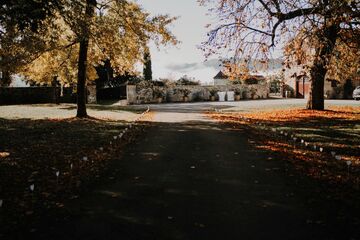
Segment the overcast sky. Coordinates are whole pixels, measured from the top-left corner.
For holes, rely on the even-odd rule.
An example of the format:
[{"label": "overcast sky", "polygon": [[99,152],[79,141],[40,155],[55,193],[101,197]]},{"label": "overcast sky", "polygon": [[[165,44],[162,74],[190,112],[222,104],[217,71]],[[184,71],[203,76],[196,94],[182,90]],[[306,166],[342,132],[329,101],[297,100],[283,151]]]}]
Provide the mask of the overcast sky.
[{"label": "overcast sky", "polygon": [[206,40],[206,36],[207,30],[204,26],[212,21],[210,17],[206,15],[207,9],[199,6],[196,0],[137,0],[138,3],[143,6],[143,8],[152,14],[169,14],[172,16],[178,16],[179,18],[171,27],[172,31],[182,43],[175,47],[171,47],[161,48],[159,52],[154,46],[151,47],[153,74],[153,78],[164,78],[169,77],[178,78],[185,74],[191,77],[194,77],[204,83],[212,81],[218,70],[218,63],[215,59],[211,61],[204,63],[204,55],[197,47],[202,41]]}]

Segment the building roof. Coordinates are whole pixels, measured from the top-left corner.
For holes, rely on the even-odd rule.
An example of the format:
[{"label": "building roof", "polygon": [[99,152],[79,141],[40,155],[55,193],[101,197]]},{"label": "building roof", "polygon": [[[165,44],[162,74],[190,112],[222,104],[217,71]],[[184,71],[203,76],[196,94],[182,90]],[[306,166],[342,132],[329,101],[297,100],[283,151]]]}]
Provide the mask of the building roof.
[{"label": "building roof", "polygon": [[219,73],[213,78],[216,79],[228,79],[228,76],[226,75],[221,71],[217,72]]}]

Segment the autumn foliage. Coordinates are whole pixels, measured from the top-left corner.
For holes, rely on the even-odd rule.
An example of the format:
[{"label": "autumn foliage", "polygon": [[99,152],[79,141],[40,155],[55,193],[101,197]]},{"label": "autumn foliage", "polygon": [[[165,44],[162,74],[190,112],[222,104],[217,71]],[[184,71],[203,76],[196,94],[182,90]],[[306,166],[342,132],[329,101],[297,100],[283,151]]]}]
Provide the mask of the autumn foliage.
[{"label": "autumn foliage", "polygon": [[301,109],[272,110],[243,113],[221,113],[209,114],[213,119],[239,127],[244,127],[251,131],[250,137],[253,137],[255,142],[254,147],[264,150],[290,162],[299,170],[313,177],[335,183],[342,183],[351,184],[351,187],[359,188],[360,156],[360,107],[331,107],[330,110],[324,111],[307,110]]},{"label": "autumn foliage", "polygon": [[325,111],[310,110],[300,109],[276,110],[260,111],[256,112],[244,113],[232,113],[228,115],[220,116],[220,120],[223,117],[227,118],[228,117],[236,119],[240,117],[245,117],[257,121],[265,121],[269,123],[280,125],[285,123],[289,124],[293,123],[300,122],[300,124],[308,124],[308,122],[304,122],[304,120],[319,119],[326,120],[330,121],[336,119],[340,119],[346,121],[352,121],[356,120],[360,121],[360,107],[331,107],[329,110]]},{"label": "autumn foliage", "polygon": [[[265,62],[269,59],[277,46],[285,46],[295,38],[297,42],[295,47],[286,48],[286,54],[297,60],[305,58],[308,63],[309,74],[311,86],[307,105],[308,109],[324,110],[324,85],[327,75],[333,77],[344,74],[343,69],[355,69],[358,64],[357,58],[359,46],[359,16],[360,5],[359,1],[345,0],[322,1],[318,0],[305,0],[301,1],[291,0],[287,1],[271,0],[198,0],[201,4],[209,7],[209,11],[218,19],[209,25],[208,39],[202,45],[206,57],[215,54],[223,55],[225,51],[233,55],[235,60],[248,59],[248,58],[259,59]],[[356,64],[348,64],[348,59],[353,59]],[[343,62],[342,67],[337,66],[339,62]]]}]

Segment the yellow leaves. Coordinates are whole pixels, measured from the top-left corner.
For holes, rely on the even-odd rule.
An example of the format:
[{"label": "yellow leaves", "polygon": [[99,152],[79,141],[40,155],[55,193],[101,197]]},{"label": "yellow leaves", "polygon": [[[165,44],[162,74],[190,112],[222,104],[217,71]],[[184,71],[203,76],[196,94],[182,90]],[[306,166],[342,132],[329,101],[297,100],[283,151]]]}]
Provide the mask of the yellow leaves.
[{"label": "yellow leaves", "polygon": [[172,18],[167,15],[159,15],[149,19],[150,14],[141,9],[138,4],[132,2],[122,1],[121,2],[115,1],[110,7],[108,13],[101,18],[101,22],[94,27],[94,37],[95,49],[102,50],[106,58],[111,60],[116,71],[121,73],[126,72],[130,72],[134,70],[134,65],[141,60],[143,55],[142,51],[150,39],[154,40],[156,44],[176,44],[177,40],[166,27],[177,18]]},{"label": "yellow leaves", "polygon": [[5,158],[10,156],[10,153],[8,152],[0,152],[0,158]]},{"label": "yellow leaves", "polygon": [[61,83],[65,84],[74,83],[76,79],[77,70],[77,56],[78,46],[73,46],[70,48],[66,49],[49,51],[44,53],[34,61],[22,68],[20,73],[25,76],[29,79],[36,82],[46,84],[50,84],[55,76],[56,76]]},{"label": "yellow leaves", "polygon": [[229,76],[230,80],[241,80],[245,79],[250,75],[250,71],[248,66],[249,64],[247,60],[243,61],[234,63],[230,62],[225,62],[223,65],[223,70],[222,68],[223,73],[227,76]]},{"label": "yellow leaves", "polygon": [[328,65],[328,72],[329,70],[328,78],[337,80],[344,81],[349,78],[351,79],[357,76],[358,69],[360,69],[360,61],[359,57],[360,53],[360,49],[355,47],[351,47],[347,44],[338,42],[334,51],[335,53],[331,59]]},{"label": "yellow leaves", "polygon": [[47,23],[46,27],[41,38],[47,45],[47,50],[42,52],[39,56],[35,56],[36,59],[21,69],[21,73],[28,78],[39,83],[44,83],[49,84],[56,75],[58,80],[63,83],[72,83],[76,82],[77,76],[77,63],[79,47],[77,43],[84,33],[83,29],[90,29],[90,35],[87,64],[87,76],[88,80],[94,80],[97,76],[94,66],[95,66],[105,59],[110,59],[114,68],[117,73],[134,72],[134,65],[142,60],[144,46],[152,39],[157,45],[174,44],[179,43],[169,30],[168,26],[177,19],[166,15],[160,15],[152,17],[136,3],[131,1],[97,1],[102,5],[102,9],[107,9],[89,21],[85,21],[83,15],[85,4],[81,0],[69,2],[64,13],[57,13],[58,18],[54,21]]}]

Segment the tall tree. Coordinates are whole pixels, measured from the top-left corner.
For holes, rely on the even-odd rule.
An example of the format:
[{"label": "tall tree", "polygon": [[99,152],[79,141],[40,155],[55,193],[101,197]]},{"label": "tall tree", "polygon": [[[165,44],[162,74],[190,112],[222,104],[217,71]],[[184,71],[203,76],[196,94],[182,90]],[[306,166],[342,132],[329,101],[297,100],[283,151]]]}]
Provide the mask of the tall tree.
[{"label": "tall tree", "polygon": [[[19,66],[32,61],[37,54],[44,50],[45,43],[41,41],[39,36],[51,37],[49,34],[45,34],[41,25],[46,22],[51,28],[51,22],[47,21],[61,8],[59,4],[61,0],[53,0],[49,1],[39,0],[0,0],[0,67],[6,80],[10,81],[11,75],[17,71]],[[51,45],[51,41],[49,41],[49,45]]]},{"label": "tall tree", "polygon": [[[42,23],[41,22],[47,18],[54,15],[55,13],[63,7],[63,0],[0,0],[0,25],[3,26],[10,22],[14,25],[20,30],[29,29],[36,32]],[[0,36],[5,33],[3,28],[0,32]]]},{"label": "tall tree", "polygon": [[143,75],[144,79],[150,81],[152,80],[152,66],[150,50],[147,46],[144,49],[144,60]]},{"label": "tall tree", "polygon": [[88,54],[89,43],[89,39],[91,34],[90,29],[91,23],[93,20],[95,13],[95,8],[97,3],[96,0],[86,0],[85,18],[85,22],[82,22],[81,27],[81,32],[80,36],[78,64],[77,97],[77,117],[82,118],[87,117],[86,104],[86,98],[87,94],[86,89],[86,73]]},{"label": "tall tree", "polygon": [[2,87],[6,87],[10,86],[10,85],[12,81],[12,77],[10,72],[6,70],[1,70],[0,68],[0,74],[1,72],[0,79],[0,86]]},{"label": "tall tree", "polygon": [[[307,109],[324,110],[324,81],[329,65],[334,54],[335,44],[339,41],[347,42],[349,38],[355,39],[359,39],[360,13],[360,1],[356,0],[290,0],[286,1],[278,0],[198,0],[201,4],[205,5],[210,3],[215,5],[211,11],[215,12],[220,20],[216,23],[211,25],[212,29],[209,33],[209,37],[203,46],[207,56],[214,53],[221,53],[221,50],[226,49],[233,53],[238,58],[245,55],[246,57],[250,56],[257,57],[263,60],[267,60],[271,51],[277,43],[284,43],[298,34],[299,30],[304,31],[307,37],[313,39],[312,44],[315,50],[313,60],[310,71],[311,79],[311,86],[310,95],[307,105]],[[348,38],[342,38],[346,34]]]},{"label": "tall tree", "polygon": [[[86,80],[96,80],[95,67],[105,59],[110,60],[114,69],[117,74],[131,73],[135,71],[135,63],[142,61],[144,49],[144,42],[154,41],[156,45],[176,44],[177,40],[168,29],[168,25],[176,19],[166,15],[160,15],[152,17],[135,2],[128,0],[76,0],[72,1],[58,0],[62,5],[56,11],[40,22],[37,31],[28,32],[32,34],[21,34],[15,27],[15,34],[6,38],[0,46],[0,53],[19,59],[18,63],[20,71],[29,78],[37,82],[50,81],[57,75],[61,82],[72,82],[77,77],[78,108],[77,117],[87,117],[85,100],[86,92]],[[4,48],[5,43],[11,48]],[[7,25],[11,26],[11,20]]]},{"label": "tall tree", "polygon": [[[336,41],[331,59],[327,66],[326,80],[336,81],[343,84],[349,79],[357,78],[360,67],[360,48],[359,41],[352,36],[348,36],[349,32],[340,31],[340,38]],[[315,49],[318,44],[316,40],[307,36],[306,32],[300,31],[296,36],[287,43],[284,49],[284,53],[285,59],[284,64],[288,69],[297,65],[301,67],[303,73],[310,77],[311,66],[315,59]],[[347,39],[345,43],[342,39]]]}]

